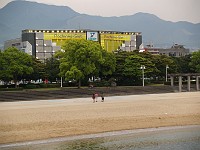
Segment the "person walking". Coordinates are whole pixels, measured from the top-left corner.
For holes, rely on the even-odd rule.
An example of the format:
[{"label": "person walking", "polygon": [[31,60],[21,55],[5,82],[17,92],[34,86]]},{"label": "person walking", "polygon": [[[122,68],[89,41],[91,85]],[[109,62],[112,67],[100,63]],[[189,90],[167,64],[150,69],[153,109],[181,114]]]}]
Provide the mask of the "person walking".
[{"label": "person walking", "polygon": [[101,102],[104,102],[104,94],[102,92],[101,96],[101,100],[102,98]]},{"label": "person walking", "polygon": [[95,99],[97,103],[98,97],[98,93],[95,93]]},{"label": "person walking", "polygon": [[95,103],[95,94],[92,95],[93,103]]}]

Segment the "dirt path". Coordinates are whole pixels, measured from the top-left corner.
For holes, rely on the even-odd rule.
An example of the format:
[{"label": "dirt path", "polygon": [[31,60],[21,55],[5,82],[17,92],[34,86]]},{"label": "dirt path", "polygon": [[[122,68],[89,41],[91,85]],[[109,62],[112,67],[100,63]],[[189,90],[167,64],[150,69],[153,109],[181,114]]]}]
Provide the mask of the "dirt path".
[{"label": "dirt path", "polygon": [[159,94],[141,95],[110,97],[105,97],[105,102],[101,102],[93,103],[91,98],[85,98],[62,100],[55,100],[20,102],[10,102],[0,103],[0,143],[6,143],[50,138],[83,134],[98,133],[108,131],[112,131],[132,129],[157,127],[166,126],[195,125],[200,125],[200,92],[188,92],[186,93],[177,93]]}]

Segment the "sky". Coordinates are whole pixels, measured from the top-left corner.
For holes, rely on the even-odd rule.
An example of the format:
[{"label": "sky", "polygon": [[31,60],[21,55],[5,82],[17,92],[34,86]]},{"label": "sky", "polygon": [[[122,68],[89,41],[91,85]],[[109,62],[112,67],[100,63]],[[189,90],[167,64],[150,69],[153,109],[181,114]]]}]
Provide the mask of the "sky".
[{"label": "sky", "polygon": [[[103,17],[117,16],[132,15],[136,13],[141,12],[153,14],[164,20],[176,22],[181,21],[186,21],[194,23],[200,23],[200,0],[28,0],[30,1],[34,1],[36,2],[48,4],[62,6],[68,6],[77,12],[92,15],[105,16]],[[4,7],[7,3],[11,2],[13,0],[0,0],[0,8]]]}]

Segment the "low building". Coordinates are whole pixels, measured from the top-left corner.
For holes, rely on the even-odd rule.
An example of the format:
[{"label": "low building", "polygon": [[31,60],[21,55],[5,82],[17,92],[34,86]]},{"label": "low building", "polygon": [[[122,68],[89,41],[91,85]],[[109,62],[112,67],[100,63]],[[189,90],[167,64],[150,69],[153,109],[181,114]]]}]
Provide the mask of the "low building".
[{"label": "low building", "polygon": [[4,50],[10,47],[14,47],[20,50],[21,50],[26,53],[30,55],[32,55],[32,45],[27,41],[22,42],[22,39],[20,38],[15,38],[17,39],[8,40],[4,42]]},{"label": "low building", "polygon": [[21,38],[18,38],[14,39],[8,40],[4,42],[4,50],[10,47],[16,47],[17,49],[21,49],[21,45],[22,41]]},{"label": "low building", "polygon": [[179,57],[188,55],[190,53],[189,49],[184,48],[184,46],[182,45],[175,44],[170,48],[156,48],[151,45],[147,45],[147,46],[143,48],[143,51],[146,51],[154,55],[164,55],[176,57]]}]

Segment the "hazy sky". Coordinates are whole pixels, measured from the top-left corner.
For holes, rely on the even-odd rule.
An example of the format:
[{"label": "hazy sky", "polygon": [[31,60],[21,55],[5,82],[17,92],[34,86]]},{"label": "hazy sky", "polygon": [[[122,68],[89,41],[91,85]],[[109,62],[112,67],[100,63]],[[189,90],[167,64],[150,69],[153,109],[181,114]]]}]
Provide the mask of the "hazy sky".
[{"label": "hazy sky", "polygon": [[[138,12],[144,12],[154,14],[162,19],[175,22],[180,21],[187,21],[195,23],[200,23],[200,0],[28,0],[31,1],[37,1],[35,2],[50,4],[62,6],[62,5],[67,6],[80,13],[83,13],[91,15],[110,16],[115,16],[132,15]],[[0,0],[0,8],[1,8],[7,4],[9,2],[13,0]]]}]

